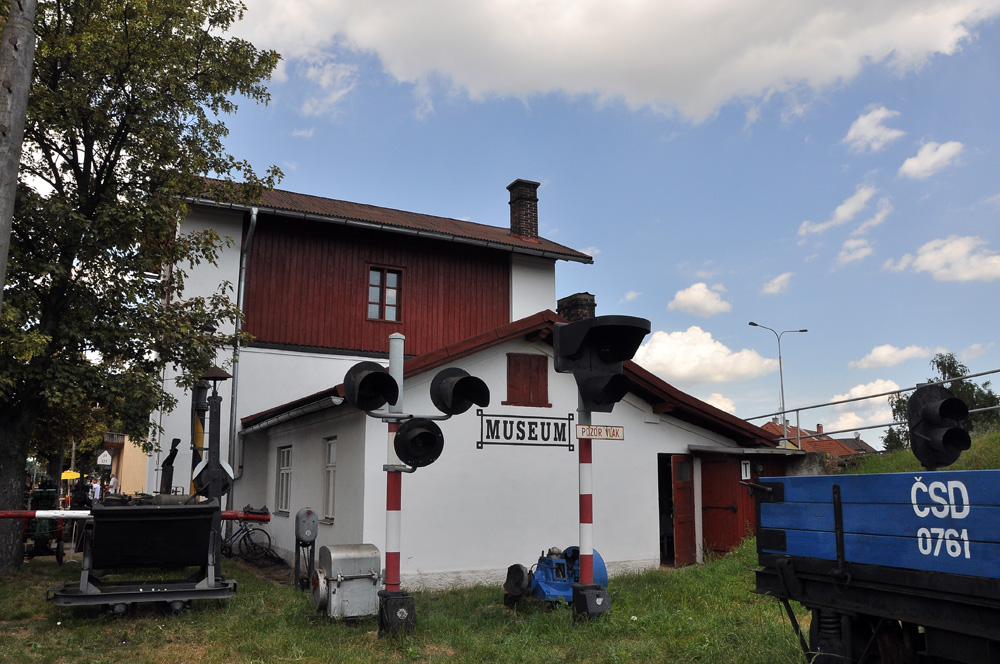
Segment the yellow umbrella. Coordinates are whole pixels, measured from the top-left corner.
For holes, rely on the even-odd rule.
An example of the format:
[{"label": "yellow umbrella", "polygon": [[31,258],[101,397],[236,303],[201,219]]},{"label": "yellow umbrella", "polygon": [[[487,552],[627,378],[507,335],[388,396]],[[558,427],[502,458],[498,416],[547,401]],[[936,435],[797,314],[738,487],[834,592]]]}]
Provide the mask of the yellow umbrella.
[{"label": "yellow umbrella", "polygon": [[64,480],[76,479],[80,477],[80,473],[76,471],[71,470],[67,470],[62,472],[61,479]]}]

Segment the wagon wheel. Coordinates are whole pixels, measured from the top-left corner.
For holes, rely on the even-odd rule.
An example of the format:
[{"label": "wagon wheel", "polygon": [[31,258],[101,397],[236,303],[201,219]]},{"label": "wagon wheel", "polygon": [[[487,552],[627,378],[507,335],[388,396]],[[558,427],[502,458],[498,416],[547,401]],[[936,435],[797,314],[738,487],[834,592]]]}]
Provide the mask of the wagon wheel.
[{"label": "wagon wheel", "polygon": [[912,647],[912,641],[905,639],[903,629],[898,621],[885,619],[880,620],[869,616],[860,616],[852,621],[852,653],[855,661],[859,664],[908,664],[915,661],[915,653]]}]

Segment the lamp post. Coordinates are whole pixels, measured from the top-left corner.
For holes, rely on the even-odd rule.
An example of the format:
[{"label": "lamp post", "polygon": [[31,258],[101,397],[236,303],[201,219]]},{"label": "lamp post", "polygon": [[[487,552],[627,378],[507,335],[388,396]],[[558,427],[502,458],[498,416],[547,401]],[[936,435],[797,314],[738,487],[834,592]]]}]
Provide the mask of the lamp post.
[{"label": "lamp post", "polygon": [[759,327],[770,331],[776,336],[778,349],[779,371],[780,393],[780,405],[782,424],[783,438],[787,446],[787,421],[785,415],[785,405],[783,381],[783,372],[781,348],[781,336],[786,333],[804,333],[809,331],[807,329],[791,330],[786,330],[779,333],[775,330],[769,327],[761,325],[752,321],[747,324],[754,327]]},{"label": "lamp post", "polygon": [[206,465],[203,471],[206,477],[204,481],[204,494],[209,500],[216,499],[219,504],[219,509],[213,513],[212,528],[214,532],[214,559],[217,565],[221,559],[222,539],[221,512],[222,496],[230,490],[231,475],[221,462],[220,449],[221,427],[220,419],[222,398],[217,391],[218,383],[233,377],[217,366],[213,366],[201,378],[202,382],[211,382],[211,394],[207,399],[209,422],[209,435]]}]

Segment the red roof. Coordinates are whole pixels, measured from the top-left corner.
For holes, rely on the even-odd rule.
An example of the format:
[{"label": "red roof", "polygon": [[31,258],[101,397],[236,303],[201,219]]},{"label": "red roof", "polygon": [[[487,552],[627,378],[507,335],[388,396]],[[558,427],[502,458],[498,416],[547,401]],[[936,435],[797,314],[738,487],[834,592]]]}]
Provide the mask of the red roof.
[{"label": "red roof", "polygon": [[[630,391],[651,404],[654,413],[663,413],[733,439],[742,446],[775,446],[774,436],[764,428],[758,427],[681,391],[631,361],[624,362],[624,373],[634,382]],[[549,309],[434,351],[406,360],[404,364],[404,378],[420,374],[509,340],[520,338],[550,341],[556,322],[567,322]],[[245,429],[271,418],[332,396],[343,396],[343,385],[337,386],[257,414],[242,418],[241,422]]]},{"label": "red roof", "polygon": [[788,436],[792,445],[801,444],[801,449],[807,452],[821,452],[833,457],[853,456],[859,452],[840,440],[832,438],[817,431],[811,431],[804,428],[800,429],[790,424],[786,425],[787,435],[779,422],[769,421],[760,427],[764,430],[778,437]]},{"label": "red roof", "polygon": [[208,193],[192,202],[196,204],[246,210],[256,206],[259,211],[284,217],[357,226],[442,240],[471,244],[513,252],[584,263],[594,263],[591,256],[543,238],[526,238],[511,233],[510,229],[495,226],[332,199],[275,189],[263,191],[259,204],[255,205],[219,202]]}]

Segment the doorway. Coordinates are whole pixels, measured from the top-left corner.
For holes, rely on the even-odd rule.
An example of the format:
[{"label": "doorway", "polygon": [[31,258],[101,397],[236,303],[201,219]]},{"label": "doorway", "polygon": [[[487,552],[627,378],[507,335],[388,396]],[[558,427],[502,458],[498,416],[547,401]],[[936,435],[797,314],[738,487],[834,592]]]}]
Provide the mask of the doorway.
[{"label": "doorway", "polygon": [[658,508],[660,565],[673,566],[675,561],[674,542],[672,474],[669,454],[657,454],[658,483]]},{"label": "doorway", "polygon": [[657,455],[659,526],[660,555],[661,565],[682,566],[694,563],[696,558],[693,464],[692,457],[685,455],[675,455],[662,453]]}]

